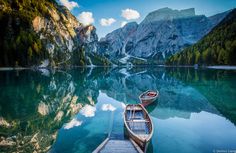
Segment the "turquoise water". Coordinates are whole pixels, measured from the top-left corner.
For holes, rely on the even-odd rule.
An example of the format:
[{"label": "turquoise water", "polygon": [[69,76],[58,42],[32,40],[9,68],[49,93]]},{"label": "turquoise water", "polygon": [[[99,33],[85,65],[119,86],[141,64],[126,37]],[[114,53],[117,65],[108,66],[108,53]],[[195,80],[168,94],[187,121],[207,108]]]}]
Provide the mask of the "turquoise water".
[{"label": "turquoise water", "polygon": [[126,139],[125,135],[122,115],[125,104],[130,103],[138,103],[138,95],[148,89],[154,89],[159,90],[160,96],[155,104],[148,106],[147,109],[151,116],[154,124],[154,134],[147,152],[162,153],[176,152],[185,153],[205,153],[217,151],[236,151],[236,71],[230,70],[218,70],[202,69],[196,70],[189,68],[161,68],[155,67],[149,68],[141,67],[132,69],[120,68],[81,68],[65,70],[44,70],[36,71],[32,70],[12,71],[0,71],[0,145],[0,152],[11,152],[15,151],[32,152],[35,150],[41,152],[64,153],[82,153],[91,152],[109,135],[113,138]]}]

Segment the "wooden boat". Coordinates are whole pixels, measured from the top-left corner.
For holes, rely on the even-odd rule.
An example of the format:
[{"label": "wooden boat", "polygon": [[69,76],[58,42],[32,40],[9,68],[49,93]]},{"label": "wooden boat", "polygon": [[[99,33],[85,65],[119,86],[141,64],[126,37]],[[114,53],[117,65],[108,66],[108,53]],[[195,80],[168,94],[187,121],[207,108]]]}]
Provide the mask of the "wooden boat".
[{"label": "wooden boat", "polygon": [[142,149],[145,153],[149,142],[152,137],[153,133],[153,125],[150,117],[148,113],[144,107],[140,104],[128,104],[125,109],[124,116],[124,122],[127,132],[128,136],[134,141],[136,142],[141,149]]},{"label": "wooden boat", "polygon": [[146,106],[152,103],[156,100],[159,95],[159,92],[157,91],[147,90],[147,91],[142,93],[139,97],[140,100],[143,106]]}]

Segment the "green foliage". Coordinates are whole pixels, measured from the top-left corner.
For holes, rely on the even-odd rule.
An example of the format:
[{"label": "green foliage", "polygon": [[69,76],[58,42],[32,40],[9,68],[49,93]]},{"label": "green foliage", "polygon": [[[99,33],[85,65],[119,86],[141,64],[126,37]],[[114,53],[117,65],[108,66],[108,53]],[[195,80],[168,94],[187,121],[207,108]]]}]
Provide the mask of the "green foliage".
[{"label": "green foliage", "polygon": [[236,9],[235,9],[230,12],[222,22],[218,25],[206,36],[202,39],[196,44],[185,49],[183,51],[176,54],[167,59],[166,62],[167,65],[191,65],[195,64],[206,65],[236,65],[236,30],[235,32],[236,26]]},{"label": "green foliage", "polygon": [[1,24],[0,33],[0,45],[1,51],[0,62],[0,66],[15,66],[16,60],[19,66],[29,66],[40,63],[41,60],[47,55],[46,50],[42,42],[33,30],[32,25],[32,20],[37,16],[42,16],[46,17],[49,16],[48,8],[55,8],[56,6],[54,0],[12,0],[0,0],[0,4],[3,8],[0,13],[0,26]]},{"label": "green foliage", "polygon": [[72,64],[78,66],[85,66],[85,62],[86,64],[85,59],[85,51],[83,47],[79,49],[78,49],[73,52],[72,59]]},{"label": "green foliage", "polygon": [[[110,61],[105,57],[101,55],[94,53],[92,53],[88,52],[87,54],[86,52],[86,57],[87,57],[89,57],[92,63],[93,64],[99,66],[108,66],[110,65]],[[86,58],[86,62],[85,60],[86,63],[84,64],[89,65],[91,64],[89,60],[87,59],[89,58]]]}]

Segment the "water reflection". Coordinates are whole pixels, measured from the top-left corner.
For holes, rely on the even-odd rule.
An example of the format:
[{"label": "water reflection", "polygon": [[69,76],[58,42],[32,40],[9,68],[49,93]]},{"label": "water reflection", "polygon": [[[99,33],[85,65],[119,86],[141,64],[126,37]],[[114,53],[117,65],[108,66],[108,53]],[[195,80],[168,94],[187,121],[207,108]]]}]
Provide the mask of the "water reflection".
[{"label": "water reflection", "polygon": [[86,117],[91,117],[95,116],[96,107],[89,105],[85,105],[80,111],[81,114]]},{"label": "water reflection", "polygon": [[[236,120],[235,112],[236,108],[236,71],[210,70],[179,69],[165,68],[136,68],[129,70],[116,68],[112,69],[106,68],[79,68],[68,70],[45,70],[35,71],[29,70],[17,71],[0,71],[0,146],[0,152],[11,152],[16,151],[31,152],[35,150],[38,152],[44,152],[49,150],[53,152],[91,152],[111,131],[111,136],[116,137],[121,137],[123,129],[122,113],[126,103],[137,103],[139,94],[148,89],[159,90],[160,96],[157,103],[147,108],[153,119],[155,125],[155,129],[151,152],[172,152],[176,149],[182,152],[194,151],[194,147],[190,147],[196,142],[199,142],[198,147],[197,152],[211,151],[212,147],[236,147],[236,146],[228,142],[236,140],[236,129],[234,125],[226,120],[226,118],[235,124]],[[205,125],[210,131],[232,129],[224,136],[212,132],[208,144],[200,143],[199,136],[191,133],[194,131],[202,137],[206,138],[208,134],[202,131],[201,124]],[[217,145],[214,139],[220,138],[224,139],[228,138],[223,145]],[[168,147],[165,145],[170,144],[170,135],[174,142],[173,147]],[[186,137],[181,136],[180,132],[187,134]],[[182,130],[187,129],[188,133]],[[158,143],[158,139],[163,141]]]},{"label": "water reflection", "polygon": [[80,121],[77,119],[72,119],[68,124],[67,122],[64,126],[64,129],[70,129],[74,127],[79,126],[82,124],[82,121]]}]

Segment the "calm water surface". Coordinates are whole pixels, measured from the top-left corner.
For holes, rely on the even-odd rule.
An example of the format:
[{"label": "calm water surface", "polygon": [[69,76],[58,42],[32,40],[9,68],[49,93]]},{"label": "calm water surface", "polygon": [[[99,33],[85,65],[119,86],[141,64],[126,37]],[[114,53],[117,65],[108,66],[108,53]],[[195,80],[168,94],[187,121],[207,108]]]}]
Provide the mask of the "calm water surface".
[{"label": "calm water surface", "polygon": [[147,152],[154,153],[167,153],[171,152],[188,153],[207,153],[221,150],[236,151],[236,71],[226,70],[217,70],[201,69],[197,70],[186,68],[157,68],[134,68],[129,70],[125,68],[82,68],[66,70],[45,70],[35,71],[31,70],[13,71],[0,71],[0,152],[11,152],[15,151],[32,152],[35,150],[39,152],[66,153],[84,153],[91,152],[106,138],[108,134],[113,138],[125,139],[123,120],[122,115],[125,104],[132,103],[138,103],[138,95],[148,89],[154,89],[159,90],[160,96],[155,104],[147,107],[154,124],[154,134]]}]

